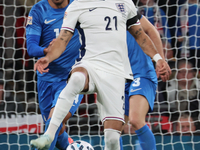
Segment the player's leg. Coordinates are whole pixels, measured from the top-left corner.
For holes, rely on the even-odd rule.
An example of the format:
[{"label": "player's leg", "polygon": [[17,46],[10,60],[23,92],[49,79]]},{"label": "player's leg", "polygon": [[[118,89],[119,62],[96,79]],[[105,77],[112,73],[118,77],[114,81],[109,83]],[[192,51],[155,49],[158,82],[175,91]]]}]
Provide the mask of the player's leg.
[{"label": "player's leg", "polygon": [[120,138],[121,134],[122,126],[124,122],[124,112],[123,108],[124,98],[124,91],[125,79],[122,77],[111,74],[101,71],[96,71],[96,74],[94,78],[97,89],[97,104],[100,114],[100,116],[104,126],[104,132],[105,150],[120,150]]},{"label": "player's leg", "polygon": [[149,109],[149,106],[148,102],[144,96],[140,95],[134,95],[129,98],[129,121],[133,127],[135,131],[136,130],[137,130],[144,126],[146,123],[145,121],[146,115]]},{"label": "player's leg", "polygon": [[[52,82],[42,81],[38,79],[37,85],[38,89],[39,104],[41,112],[42,115],[45,123],[45,132],[49,124],[51,115],[52,113],[58,97],[59,95],[59,94],[66,85],[66,81],[54,82]],[[59,149],[64,149],[68,144],[68,135],[69,134],[61,132],[64,133],[60,136],[59,137],[57,132],[55,136],[55,141],[53,141],[49,150],[53,150],[55,146],[57,140],[57,136],[58,137],[62,139],[66,142],[62,144],[64,145]],[[63,130],[64,132],[63,126],[62,128],[62,124],[61,126],[59,126],[58,132]],[[71,113],[68,115],[68,119],[70,117]]]},{"label": "player's leg", "polygon": [[105,121],[104,122],[104,134],[105,140],[104,138],[105,144],[105,150],[120,150],[120,141],[121,131],[123,123],[122,121],[116,120],[107,120]]},{"label": "player's leg", "polygon": [[[124,91],[125,95],[124,110],[124,118],[125,124],[123,124],[122,128],[122,132],[124,129],[124,125],[127,124],[129,119],[128,120],[129,108],[129,90],[131,82],[127,82],[125,85],[125,93]],[[123,150],[123,141],[121,136],[120,139],[120,150]]]},{"label": "player's leg", "polygon": [[[46,98],[51,104],[51,109],[49,114],[48,119],[45,124],[45,131],[46,131],[49,125],[51,118],[52,114],[54,110],[55,105],[57,101],[57,99],[59,95],[62,90],[66,85],[66,81],[62,81],[58,82],[55,82],[51,83],[51,90],[49,91],[50,97],[51,98]],[[61,124],[58,129],[58,130],[55,135],[54,141],[52,142],[50,147],[49,150],[53,150],[57,142],[57,138],[58,139],[62,138],[61,139],[65,140],[65,143],[63,143],[65,146],[65,148],[68,144],[69,146],[68,139],[68,134],[65,132],[64,131],[65,126],[62,124]],[[69,112],[67,116],[69,118],[71,115]],[[59,149],[63,149],[62,147]],[[60,137],[59,134],[61,135]],[[63,133],[61,134],[59,133]]]},{"label": "player's leg", "polygon": [[53,101],[54,101],[53,96],[54,95],[53,88],[54,84],[53,82],[49,82],[38,79],[37,82],[38,96],[39,106],[43,120],[45,124],[45,129],[48,124],[49,120],[48,119],[49,114],[51,110]]},{"label": "player's leg", "polygon": [[86,69],[82,67],[77,67],[72,70],[70,79],[69,80],[67,85],[62,91],[59,96],[58,100],[56,104],[55,109],[53,114],[48,128],[44,135],[37,139],[31,141],[31,145],[41,149],[45,147],[49,147],[55,136],[55,134],[61,123],[70,109],[77,94],[81,93],[80,92],[88,89],[88,83],[89,79],[88,78],[88,74]]},{"label": "player's leg", "polygon": [[156,145],[155,138],[152,132],[146,124],[145,122],[145,118],[147,113],[149,109],[149,105],[145,97],[140,95],[135,95],[130,97],[130,104],[129,117],[129,121],[130,123],[133,127],[137,135],[142,149],[145,150],[156,150]]},{"label": "player's leg", "polygon": [[[70,143],[69,143],[68,139],[69,139],[67,132],[65,130],[65,124],[70,117],[73,116],[77,109],[80,104],[83,97],[83,95],[77,95],[74,101],[73,105],[70,110],[66,117],[64,119],[62,123],[62,128],[61,128],[59,133],[55,133],[58,134],[57,140],[55,137],[54,140],[56,140],[56,147],[61,150],[66,150],[66,149]],[[50,113],[49,118],[50,119],[53,113],[54,108],[52,108]],[[55,144],[54,146],[52,145],[53,143],[52,141],[51,148],[52,146],[54,149]],[[56,135],[55,136],[56,138]]]},{"label": "player's leg", "polygon": [[[55,135],[55,137],[49,149],[49,150],[53,150],[55,148],[55,144],[57,146],[56,147],[62,150],[66,149],[69,144],[68,138],[68,134],[65,131],[65,126],[64,122],[63,124],[64,120],[59,127]],[[45,131],[46,131],[48,127],[51,120],[51,118],[49,118],[47,121],[46,125],[45,123]],[[70,118],[71,117],[71,113],[68,113],[66,117],[65,118],[66,120]],[[51,111],[50,115],[51,114],[49,117],[52,115],[54,108],[52,108]],[[59,144],[58,146],[57,144],[58,142]]]},{"label": "player's leg", "polygon": [[[56,147],[62,150],[65,150],[69,144],[68,137],[69,139],[67,132],[65,130],[65,122],[74,114],[78,107],[82,99],[83,95],[77,95],[75,99],[72,107],[71,108],[69,112],[63,121],[61,126],[59,126],[58,130],[55,135],[54,141],[53,141],[49,150],[53,150],[56,144]],[[57,102],[57,100],[61,92],[65,87],[67,85],[66,82],[67,81],[59,81],[61,82],[56,82],[53,84],[52,91],[51,90],[52,94],[53,99],[54,99],[52,103],[52,107],[51,111],[49,115],[48,121],[45,125],[46,130],[47,129],[51,119],[54,109],[55,106]]]},{"label": "player's leg", "polygon": [[[153,102],[154,104],[156,86],[154,83],[146,79],[141,79],[140,81],[140,85],[135,88],[135,90],[132,89],[132,92],[128,93],[131,95],[129,99],[129,121],[135,131],[137,135],[141,146],[143,150],[156,150],[156,145],[155,138],[152,132],[146,124],[145,120],[146,116],[147,112],[148,114],[149,109],[153,110]],[[141,90],[136,90],[136,89],[140,89]],[[132,83],[135,85],[137,84]]]}]

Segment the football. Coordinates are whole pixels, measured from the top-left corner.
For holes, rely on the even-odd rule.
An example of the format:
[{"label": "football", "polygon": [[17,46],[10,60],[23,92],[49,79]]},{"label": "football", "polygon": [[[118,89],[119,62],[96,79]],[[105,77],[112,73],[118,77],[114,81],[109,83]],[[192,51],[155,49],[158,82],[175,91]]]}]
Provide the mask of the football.
[{"label": "football", "polygon": [[74,143],[69,144],[69,145],[66,150],[93,150],[95,149],[91,146],[92,145],[88,143],[88,142],[80,140],[76,141],[72,142]]}]

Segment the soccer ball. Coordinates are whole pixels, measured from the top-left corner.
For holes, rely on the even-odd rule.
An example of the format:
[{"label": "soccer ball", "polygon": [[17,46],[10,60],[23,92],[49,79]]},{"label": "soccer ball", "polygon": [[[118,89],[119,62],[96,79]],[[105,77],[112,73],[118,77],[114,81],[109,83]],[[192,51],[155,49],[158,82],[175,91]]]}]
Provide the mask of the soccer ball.
[{"label": "soccer ball", "polygon": [[94,150],[94,148],[87,142],[80,140],[78,141],[74,141],[73,143],[69,144],[69,145],[66,150]]}]

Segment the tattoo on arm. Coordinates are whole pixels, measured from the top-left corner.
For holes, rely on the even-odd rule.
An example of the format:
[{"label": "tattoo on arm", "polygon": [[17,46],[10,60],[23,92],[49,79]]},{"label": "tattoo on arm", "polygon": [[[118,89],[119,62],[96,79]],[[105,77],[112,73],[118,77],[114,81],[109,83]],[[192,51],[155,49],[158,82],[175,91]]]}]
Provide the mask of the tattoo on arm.
[{"label": "tattoo on arm", "polygon": [[142,29],[140,28],[134,32],[134,35],[136,38],[141,35],[141,33]]},{"label": "tattoo on arm", "polygon": [[60,40],[65,41],[67,44],[68,40],[68,37],[69,35],[67,30],[65,30],[62,35],[61,34]]},{"label": "tattoo on arm", "polygon": [[142,44],[143,46],[146,42],[146,38],[144,38],[142,42]]}]

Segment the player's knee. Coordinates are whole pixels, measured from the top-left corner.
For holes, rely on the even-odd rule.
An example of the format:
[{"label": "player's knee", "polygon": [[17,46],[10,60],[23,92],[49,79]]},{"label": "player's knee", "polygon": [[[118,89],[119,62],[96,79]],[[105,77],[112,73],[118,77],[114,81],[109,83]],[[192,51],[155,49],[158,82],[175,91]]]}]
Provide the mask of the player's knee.
[{"label": "player's knee", "polygon": [[145,125],[145,120],[141,120],[143,119],[139,117],[129,117],[129,122],[133,127],[136,131],[138,129]]},{"label": "player's knee", "polygon": [[75,85],[80,85],[84,87],[86,78],[84,74],[80,72],[74,72],[71,76],[69,82],[71,82]]},{"label": "player's knee", "polygon": [[129,123],[133,126],[138,126],[136,125],[140,123],[140,119],[136,117],[132,118],[129,118]]},{"label": "player's knee", "polygon": [[106,149],[113,149],[118,150],[119,148],[120,143],[119,140],[120,136],[120,132],[116,130],[110,129],[105,129],[104,132],[105,139],[105,143]]},{"label": "player's knee", "polygon": [[78,86],[83,89],[85,85],[85,81],[86,79],[85,75],[81,72],[74,72],[71,76],[69,80],[69,82],[70,82],[75,85]]}]

